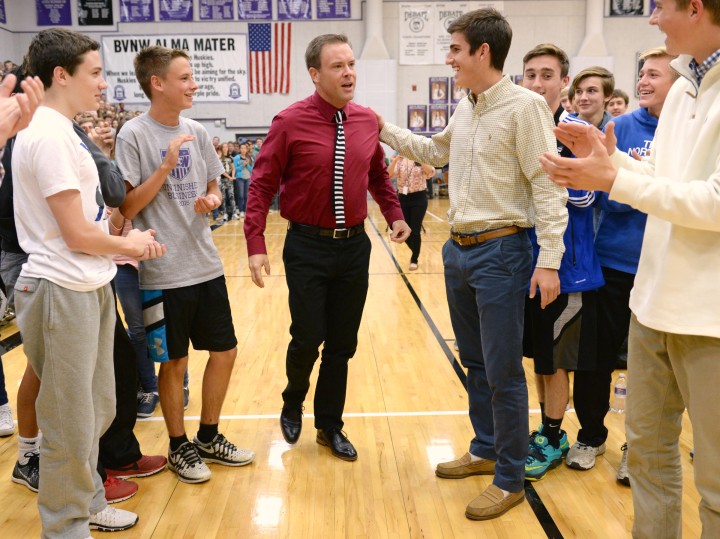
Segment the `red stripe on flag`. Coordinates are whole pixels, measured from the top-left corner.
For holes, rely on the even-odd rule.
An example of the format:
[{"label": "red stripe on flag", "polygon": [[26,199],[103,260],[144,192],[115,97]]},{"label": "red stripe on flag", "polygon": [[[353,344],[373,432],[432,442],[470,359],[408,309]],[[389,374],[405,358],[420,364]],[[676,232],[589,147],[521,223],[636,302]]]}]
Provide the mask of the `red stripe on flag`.
[{"label": "red stripe on flag", "polygon": [[285,67],[286,63],[285,58],[285,54],[287,42],[286,29],[284,24],[280,29],[279,35],[279,39],[280,43],[279,48],[280,53],[279,58],[279,73],[277,78],[278,92],[283,93],[287,93],[283,91],[286,75],[286,71]]},{"label": "red stripe on flag", "polygon": [[285,55],[284,70],[284,84],[281,88],[280,93],[289,93],[290,87],[290,57],[291,35],[291,30],[292,26],[288,22],[286,37]]},{"label": "red stripe on flag", "polygon": [[273,93],[277,92],[277,82],[279,62],[278,53],[279,50],[278,35],[279,26],[284,23],[275,23],[273,30],[272,43],[273,41],[272,50],[273,61],[272,64],[272,91]]}]

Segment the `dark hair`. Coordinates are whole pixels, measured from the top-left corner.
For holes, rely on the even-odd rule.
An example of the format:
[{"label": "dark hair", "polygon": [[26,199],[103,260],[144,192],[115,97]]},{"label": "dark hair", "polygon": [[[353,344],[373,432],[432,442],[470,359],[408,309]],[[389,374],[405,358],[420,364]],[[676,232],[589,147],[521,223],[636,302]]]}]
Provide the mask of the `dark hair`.
[{"label": "dark hair", "polygon": [[49,28],[41,31],[33,37],[24,61],[28,74],[38,76],[46,89],[51,87],[54,69],[60,66],[72,77],[77,67],[83,62],[83,57],[87,52],[99,50],[99,43],[87,36],[64,28]]},{"label": "dark hair", "polygon": [[305,58],[306,66],[308,70],[311,68],[320,69],[321,65],[321,54],[323,46],[330,44],[350,44],[348,37],[343,34],[324,34],[314,38],[307,47],[305,54]]},{"label": "dark hair", "polygon": [[472,56],[483,43],[487,43],[490,49],[491,66],[498,71],[502,71],[512,40],[512,30],[507,20],[496,10],[492,8],[483,8],[465,14],[454,20],[447,28],[448,33],[452,34],[458,32],[462,33],[470,46],[469,52]]},{"label": "dark hair", "polygon": [[625,103],[626,107],[629,103],[629,97],[627,93],[621,89],[615,88],[612,93],[611,99],[616,98],[622,98]]},{"label": "dark hair", "polygon": [[526,54],[523,59],[523,67],[532,59],[541,56],[551,56],[556,58],[560,64],[561,72],[561,79],[566,77],[568,75],[570,63],[567,54],[562,49],[551,43],[543,43],[545,44],[540,44],[535,47]]},{"label": "dark hair", "polygon": [[189,61],[190,57],[186,51],[179,49],[172,49],[160,46],[151,46],[143,49],[135,56],[134,63],[135,75],[144,92],[149,99],[152,99],[151,90],[151,76],[164,77],[171,62],[176,58],[184,58]]}]

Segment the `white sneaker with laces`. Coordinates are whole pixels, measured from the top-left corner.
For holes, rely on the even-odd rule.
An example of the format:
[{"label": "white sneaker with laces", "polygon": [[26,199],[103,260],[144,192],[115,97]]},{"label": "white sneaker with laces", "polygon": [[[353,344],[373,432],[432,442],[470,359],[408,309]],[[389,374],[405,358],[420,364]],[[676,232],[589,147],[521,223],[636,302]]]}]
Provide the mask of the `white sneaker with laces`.
[{"label": "white sneaker with laces", "polygon": [[223,434],[217,433],[209,444],[202,444],[196,436],[193,441],[201,458],[206,462],[216,463],[231,466],[243,466],[252,462],[256,456],[253,451],[239,448],[225,438]]},{"label": "white sneaker with laces", "polygon": [[593,468],[596,460],[596,456],[604,454],[606,447],[604,443],[598,447],[589,446],[579,442],[576,442],[570,449],[566,457],[566,464],[571,468],[585,471]]},{"label": "white sneaker with laces", "polygon": [[15,431],[15,426],[13,420],[11,407],[8,402],[0,407],[0,437],[4,437],[12,435]]},{"label": "white sneaker with laces", "polygon": [[125,510],[117,509],[109,505],[102,511],[91,515],[89,526],[90,530],[96,530],[109,532],[125,530],[131,528],[137,523],[139,518],[136,514]]},{"label": "white sneaker with laces", "polygon": [[169,450],[167,466],[172,470],[176,472],[180,480],[187,483],[198,483],[206,481],[211,478],[211,471],[200,456],[198,452],[198,448],[191,442],[185,442],[175,451]]}]

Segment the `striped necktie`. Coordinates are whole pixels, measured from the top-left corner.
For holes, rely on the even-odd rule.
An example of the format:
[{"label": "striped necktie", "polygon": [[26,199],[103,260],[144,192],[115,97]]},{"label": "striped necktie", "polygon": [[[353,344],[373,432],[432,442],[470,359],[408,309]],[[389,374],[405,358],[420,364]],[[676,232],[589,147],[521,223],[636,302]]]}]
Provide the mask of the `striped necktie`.
[{"label": "striped necktie", "polygon": [[343,118],[343,111],[339,110],[335,113],[336,129],[336,133],[334,151],[333,200],[333,208],[336,221],[336,228],[345,228],[345,212],[343,192],[344,160],[345,162],[345,136],[342,122]]}]

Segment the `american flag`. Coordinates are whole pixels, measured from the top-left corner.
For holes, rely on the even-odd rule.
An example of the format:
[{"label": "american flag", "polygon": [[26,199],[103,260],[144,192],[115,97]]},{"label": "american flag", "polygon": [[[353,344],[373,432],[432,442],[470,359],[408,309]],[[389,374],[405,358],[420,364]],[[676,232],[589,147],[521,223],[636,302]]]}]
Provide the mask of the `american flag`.
[{"label": "american flag", "polygon": [[249,42],[250,58],[249,62],[250,80],[250,93],[289,93],[290,58],[291,44],[291,22],[282,22],[278,23],[249,23]]}]

